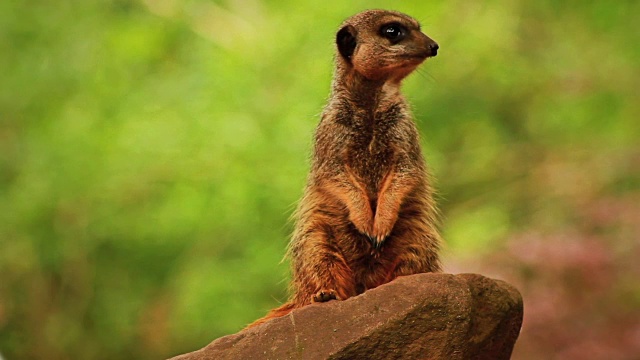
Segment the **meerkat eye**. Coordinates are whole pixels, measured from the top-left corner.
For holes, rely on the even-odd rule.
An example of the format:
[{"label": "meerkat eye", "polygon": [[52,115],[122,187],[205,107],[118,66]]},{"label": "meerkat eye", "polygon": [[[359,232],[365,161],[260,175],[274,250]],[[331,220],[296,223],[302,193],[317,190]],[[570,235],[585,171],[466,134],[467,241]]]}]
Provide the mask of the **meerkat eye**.
[{"label": "meerkat eye", "polygon": [[382,36],[390,40],[394,44],[399,42],[403,40],[406,36],[407,32],[406,28],[401,25],[397,23],[392,23],[383,26],[380,30]]}]

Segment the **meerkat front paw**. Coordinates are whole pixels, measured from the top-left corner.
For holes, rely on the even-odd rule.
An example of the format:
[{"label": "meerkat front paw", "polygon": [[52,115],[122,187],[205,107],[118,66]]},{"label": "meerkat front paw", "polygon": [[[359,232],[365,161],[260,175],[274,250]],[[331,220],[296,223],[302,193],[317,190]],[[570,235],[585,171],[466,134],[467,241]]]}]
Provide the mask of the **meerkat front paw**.
[{"label": "meerkat front paw", "polygon": [[341,300],[334,289],[323,289],[316,293],[312,298],[313,302],[326,302],[332,300]]},{"label": "meerkat front paw", "polygon": [[384,217],[376,215],[373,226],[372,233],[370,237],[376,248],[379,248],[385,240],[391,233],[395,224],[396,218]]},{"label": "meerkat front paw", "polygon": [[373,231],[373,215],[370,210],[369,212],[363,211],[356,214],[352,211],[350,214],[349,219],[353,224],[358,231],[363,234],[369,237],[372,237]]}]

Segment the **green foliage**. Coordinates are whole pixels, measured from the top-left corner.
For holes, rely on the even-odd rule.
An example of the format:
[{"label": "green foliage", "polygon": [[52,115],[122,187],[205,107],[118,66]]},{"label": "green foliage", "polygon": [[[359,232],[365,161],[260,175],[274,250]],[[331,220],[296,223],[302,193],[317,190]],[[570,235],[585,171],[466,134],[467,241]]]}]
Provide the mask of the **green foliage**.
[{"label": "green foliage", "polygon": [[[286,298],[287,265],[281,263],[291,226],[288,219],[304,186],[312,133],[330,88],[334,32],[343,19],[365,8],[389,8],[384,1],[327,2],[174,0],[26,2],[0,1],[0,292],[0,352],[8,359],[154,359],[196,349],[216,337],[235,332]],[[517,234],[534,229],[543,233],[571,229],[583,222],[576,211],[600,198],[626,198],[640,191],[638,167],[640,33],[636,30],[640,4],[632,1],[603,2],[503,0],[487,4],[449,1],[394,5],[422,21],[424,31],[439,42],[442,51],[404,84],[422,132],[426,156],[437,180],[446,242],[445,265],[473,257],[487,259]],[[637,302],[638,288],[630,289],[626,280],[620,303]],[[612,243],[639,233],[605,233]]]}]

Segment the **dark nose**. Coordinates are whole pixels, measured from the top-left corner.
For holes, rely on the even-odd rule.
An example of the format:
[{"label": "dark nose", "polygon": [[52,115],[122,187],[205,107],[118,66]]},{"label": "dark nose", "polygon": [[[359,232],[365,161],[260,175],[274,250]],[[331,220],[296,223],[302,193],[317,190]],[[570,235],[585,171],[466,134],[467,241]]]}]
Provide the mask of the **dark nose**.
[{"label": "dark nose", "polygon": [[438,48],[439,50],[439,45],[436,43],[432,43],[434,44],[429,45],[429,47],[431,51],[431,56],[436,56],[437,54]]}]

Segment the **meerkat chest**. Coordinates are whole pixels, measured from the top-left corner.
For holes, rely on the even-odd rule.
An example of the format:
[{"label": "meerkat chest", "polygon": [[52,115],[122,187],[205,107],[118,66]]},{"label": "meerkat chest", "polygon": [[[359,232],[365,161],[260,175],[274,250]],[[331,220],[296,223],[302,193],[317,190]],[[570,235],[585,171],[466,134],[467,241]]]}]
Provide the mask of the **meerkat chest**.
[{"label": "meerkat chest", "polygon": [[393,138],[387,129],[374,129],[372,130],[363,130],[352,133],[345,152],[346,162],[351,170],[354,174],[371,194],[376,194],[384,178],[393,167],[397,157],[398,147]]},{"label": "meerkat chest", "polygon": [[374,138],[370,139],[366,139],[357,138],[346,150],[347,162],[351,168],[356,169],[364,176],[368,174],[375,174],[379,172],[386,172],[392,166],[395,153],[393,147],[388,144],[383,142],[379,139]]}]

